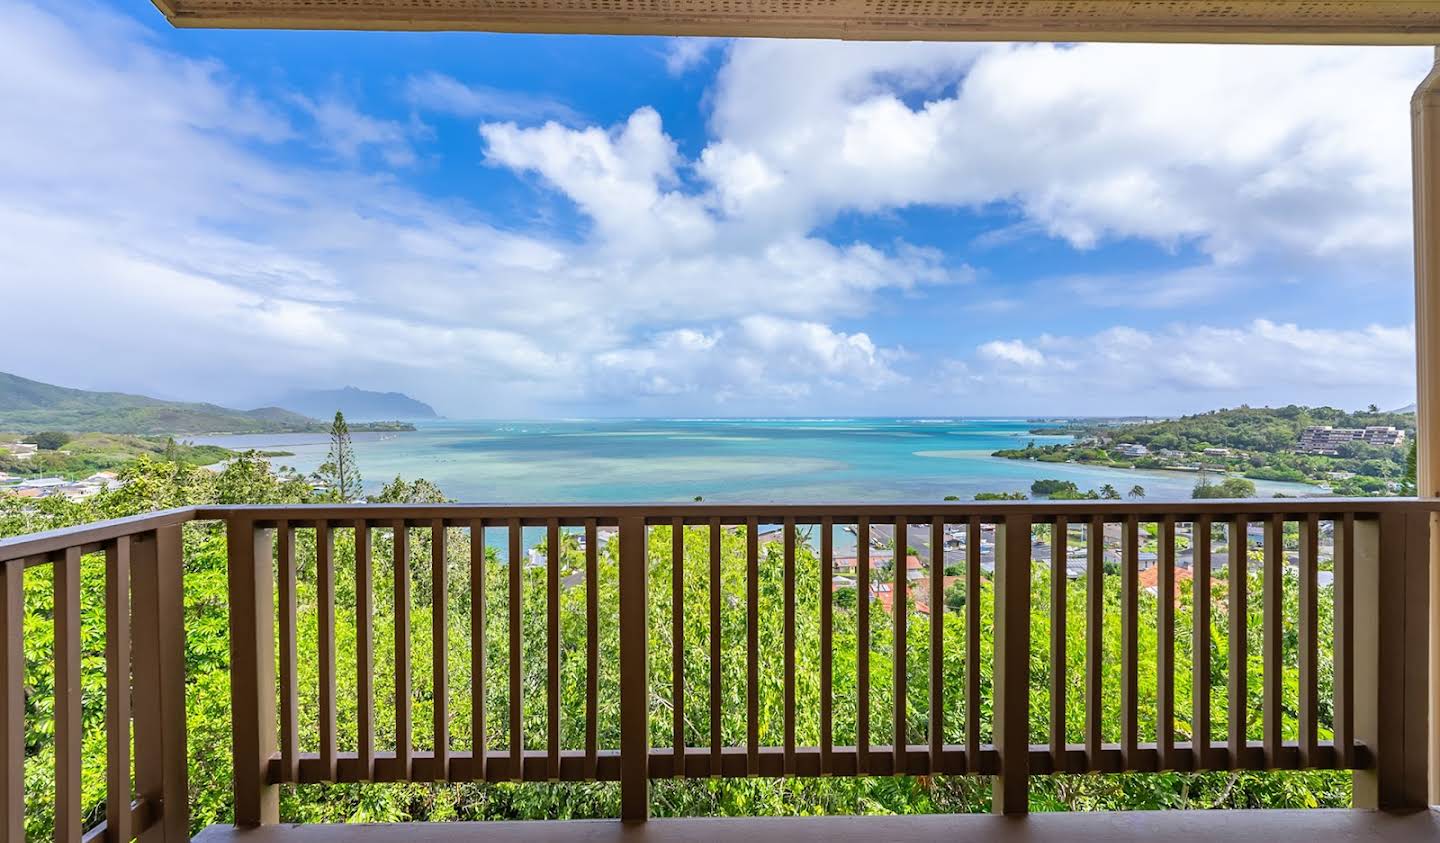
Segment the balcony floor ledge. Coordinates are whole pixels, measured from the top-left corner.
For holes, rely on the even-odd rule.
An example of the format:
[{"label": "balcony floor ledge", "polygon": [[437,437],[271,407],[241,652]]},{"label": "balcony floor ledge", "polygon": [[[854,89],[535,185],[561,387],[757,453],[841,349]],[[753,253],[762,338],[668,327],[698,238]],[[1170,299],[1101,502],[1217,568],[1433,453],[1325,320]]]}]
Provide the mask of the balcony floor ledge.
[{"label": "balcony floor ledge", "polygon": [[682,843],[719,841],[833,843],[887,841],[967,840],[1024,843],[1051,841],[1086,843],[1164,840],[1168,843],[1214,840],[1313,843],[1320,841],[1440,841],[1440,815],[1431,810],[1404,814],[1343,810],[1229,810],[1221,811],[1145,811],[1102,813],[1037,813],[1021,819],[982,815],[871,816],[655,819],[641,825],[610,820],[468,822],[379,825],[280,825],[248,830],[212,825],[195,838],[202,843],[394,843],[457,843],[480,840],[490,843]]}]

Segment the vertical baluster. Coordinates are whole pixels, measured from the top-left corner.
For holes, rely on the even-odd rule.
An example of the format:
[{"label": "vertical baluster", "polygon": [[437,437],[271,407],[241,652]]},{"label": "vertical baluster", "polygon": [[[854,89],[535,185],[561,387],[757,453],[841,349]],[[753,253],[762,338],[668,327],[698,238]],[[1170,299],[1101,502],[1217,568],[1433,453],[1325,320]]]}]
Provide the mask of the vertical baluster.
[{"label": "vertical baluster", "polygon": [[395,522],[393,540],[394,599],[395,613],[394,642],[395,662],[395,712],[396,744],[395,755],[400,781],[410,781],[412,771],[412,734],[410,644],[410,577],[408,528],[403,519]]},{"label": "vertical baluster", "polygon": [[[186,840],[189,832],[186,719],[183,547],[181,525],[175,524],[131,539],[131,632],[136,645],[132,650],[135,791],[144,801],[162,806],[161,817],[140,835],[141,842]],[[235,809],[237,825],[278,822],[278,788],[269,781],[268,765],[277,748],[275,727],[274,622],[271,530],[255,530],[252,522],[240,521],[240,535],[228,534],[231,629],[232,722],[236,785]]]},{"label": "vertical baluster", "polygon": [[25,704],[23,632],[24,610],[23,578],[24,559],[0,562],[3,590],[0,596],[0,710],[0,760],[0,838],[16,841],[24,840],[24,814]]},{"label": "vertical baluster", "polygon": [[280,714],[281,781],[298,782],[298,690],[297,671],[298,663],[297,640],[297,589],[294,538],[294,529],[284,520],[276,526],[276,550],[278,573],[279,624]]},{"label": "vertical baluster", "polygon": [[672,595],[672,744],[674,775],[682,778],[685,773],[685,757],[684,652],[684,519],[677,517],[672,519]]},{"label": "vertical baluster", "polygon": [[1247,631],[1248,549],[1248,525],[1244,516],[1234,516],[1230,530],[1228,577],[1230,626],[1227,674],[1229,694],[1228,731],[1230,769],[1240,768],[1245,753],[1247,734],[1248,681]]},{"label": "vertical baluster", "polygon": [[966,727],[966,758],[967,772],[974,773],[979,771],[980,730],[981,724],[981,620],[981,523],[978,516],[970,516],[967,529],[966,610],[966,661],[965,665],[966,691],[965,723]]},{"label": "vertical baluster", "polygon": [[1050,746],[1053,769],[1060,771],[1067,770],[1066,758],[1067,614],[1068,554],[1068,522],[1064,515],[1056,517],[1051,533],[1050,678]]},{"label": "vertical baluster", "polygon": [[1192,525],[1192,711],[1191,732],[1192,750],[1194,754],[1193,769],[1197,771],[1208,768],[1211,737],[1211,621],[1212,523],[1209,515],[1201,515]]},{"label": "vertical baluster", "polygon": [[558,519],[550,519],[547,524],[547,753],[548,776],[553,781],[558,781],[560,774],[561,724],[560,699],[561,667],[560,587],[561,575],[561,535]]},{"label": "vertical baluster", "polygon": [[1103,709],[1102,704],[1103,682],[1102,666],[1104,623],[1104,517],[1095,514],[1090,520],[1087,531],[1086,686],[1085,737],[1087,766],[1091,771],[1099,769],[1102,740],[1102,727]]},{"label": "vertical baluster", "polygon": [[448,779],[449,751],[448,695],[449,691],[448,664],[448,574],[446,552],[446,532],[443,519],[433,519],[431,523],[432,580],[432,642],[433,764],[432,777],[436,782]]},{"label": "vertical baluster", "polygon": [[318,616],[319,731],[320,747],[320,760],[325,781],[335,781],[337,769],[336,744],[336,655],[332,528],[328,522],[321,520],[315,525],[317,566]]},{"label": "vertical baluster", "polygon": [[598,739],[599,620],[598,537],[596,520],[592,518],[584,522],[585,539],[586,593],[586,624],[587,628],[586,653],[587,664],[586,677],[585,777],[591,779],[597,778]]},{"label": "vertical baluster", "polygon": [[833,581],[834,577],[833,554],[833,519],[827,516],[821,519],[820,602],[820,769],[822,775],[833,774],[833,667],[832,663],[833,609]]},{"label": "vertical baluster", "polygon": [[621,775],[621,819],[628,822],[643,822],[649,817],[649,723],[650,719],[648,669],[648,570],[646,528],[643,516],[627,515],[619,520],[619,588]]},{"label": "vertical baluster", "polygon": [[1315,766],[1318,741],[1318,681],[1318,598],[1318,551],[1319,519],[1317,514],[1311,513],[1301,522],[1299,544],[1298,692],[1298,706],[1299,710],[1298,739],[1300,767],[1307,768]]},{"label": "vertical baluster", "polygon": [[[486,662],[487,651],[486,620],[486,588],[487,574],[484,523],[479,519],[473,519],[468,523],[470,560],[469,580],[471,613],[470,622],[471,721],[472,750],[471,779],[478,781],[487,779],[488,741],[487,737]],[[587,583],[587,589],[594,591],[593,580]]]},{"label": "vertical baluster", "polygon": [[[490,728],[487,721],[487,681],[485,677],[485,656],[487,652],[485,632],[485,614],[488,602],[484,592],[487,575],[485,560],[485,522],[479,519],[469,521],[469,734],[471,738],[471,777],[480,782],[490,778]],[[585,587],[595,592],[595,578],[591,576]]]},{"label": "vertical baluster", "polygon": [[709,525],[709,582],[710,614],[709,636],[710,652],[710,775],[718,778],[722,772],[722,683],[721,663],[722,649],[721,621],[722,586],[721,565],[721,541],[722,525],[719,517],[713,517]]},{"label": "vertical baluster", "polygon": [[1126,515],[1123,525],[1121,581],[1121,668],[1121,733],[1122,769],[1135,770],[1138,740],[1138,520],[1136,515]]},{"label": "vertical baluster", "polygon": [[1263,713],[1263,743],[1266,769],[1274,769],[1279,755],[1282,737],[1282,725],[1281,698],[1283,687],[1282,647],[1283,635],[1282,627],[1283,535],[1284,520],[1282,515],[1274,514],[1266,521],[1264,537],[1263,602],[1262,609]]},{"label": "vertical baluster", "polygon": [[132,786],[130,771],[131,634],[130,629],[130,538],[124,535],[106,548],[106,593],[105,616],[106,664],[106,817],[107,835],[110,839],[129,843],[133,835],[131,818]]},{"label": "vertical baluster", "polygon": [[929,749],[928,770],[933,776],[943,771],[944,727],[944,674],[943,670],[944,588],[944,516],[932,516],[930,546],[931,551],[929,609],[930,629],[929,724]]},{"label": "vertical baluster", "polygon": [[523,533],[522,522],[515,517],[507,522],[509,593],[508,600],[509,632],[509,716],[510,768],[511,778],[516,781],[522,780],[524,743],[523,723],[522,640],[522,613]]},{"label": "vertical baluster", "polygon": [[1158,625],[1157,682],[1157,752],[1159,769],[1174,769],[1176,765],[1174,757],[1174,697],[1175,607],[1176,603],[1175,580],[1175,517],[1167,514],[1159,524],[1159,544],[1157,556]]},{"label": "vertical baluster", "polygon": [[992,812],[999,814],[1016,815],[1028,812],[1029,755],[1031,574],[1032,519],[1028,516],[1007,514],[996,527],[994,594],[994,699],[993,740],[999,755],[1001,773],[992,780]]},{"label": "vertical baluster", "polygon": [[[469,524],[469,750],[471,754],[469,777],[476,781],[484,781],[488,774],[485,768],[490,757],[487,724],[485,720],[485,522],[473,518]],[[590,592],[596,591],[593,575],[586,584]]]},{"label": "vertical baluster", "polygon": [[1347,513],[1334,526],[1334,660],[1334,741],[1337,757],[1337,766],[1346,769],[1354,767],[1354,661],[1355,619],[1354,615],[1355,593],[1355,518],[1353,513]]},{"label": "vertical baluster", "polygon": [[906,691],[907,667],[906,663],[908,579],[908,521],[902,516],[897,516],[894,525],[894,553],[891,576],[893,639],[892,645],[893,725],[893,772],[897,775],[904,774],[906,766],[907,730]]},{"label": "vertical baluster", "polygon": [[370,524],[362,519],[355,522],[354,532],[355,550],[357,716],[357,749],[361,781],[374,780],[374,746],[375,738],[374,705],[373,610],[373,566]]},{"label": "vertical baluster", "polygon": [[746,634],[747,638],[747,706],[746,713],[747,735],[747,776],[759,775],[759,727],[758,626],[759,622],[758,601],[759,582],[758,573],[758,523],[756,517],[749,517],[746,524],[747,612]]},{"label": "vertical baluster", "polygon": [[80,586],[81,556],[79,548],[69,548],[64,553],[64,558],[54,564],[54,743],[56,760],[54,834],[56,841],[79,842],[82,830],[82,811],[80,781],[82,759],[80,659]]},{"label": "vertical baluster", "polygon": [[857,643],[856,647],[857,675],[856,766],[857,774],[863,775],[869,772],[869,737],[870,703],[869,673],[870,665],[870,543],[869,520],[866,516],[857,519]]},{"label": "vertical baluster", "polygon": [[783,526],[783,546],[784,550],[783,567],[783,679],[784,685],[783,708],[783,774],[789,776],[795,775],[795,697],[796,665],[795,660],[796,632],[795,601],[796,597],[795,580],[795,521],[793,517],[786,516]]}]

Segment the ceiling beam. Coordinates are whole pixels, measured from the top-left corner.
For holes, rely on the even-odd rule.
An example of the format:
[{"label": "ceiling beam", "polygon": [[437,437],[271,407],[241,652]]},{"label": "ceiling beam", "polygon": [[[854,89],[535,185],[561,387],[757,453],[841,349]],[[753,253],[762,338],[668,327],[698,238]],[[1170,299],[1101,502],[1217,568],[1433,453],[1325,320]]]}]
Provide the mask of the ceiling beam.
[{"label": "ceiling beam", "polygon": [[1125,41],[1229,43],[1440,44],[1440,0],[1032,0],[152,0],[175,27],[561,33],[790,37],[868,40]]}]

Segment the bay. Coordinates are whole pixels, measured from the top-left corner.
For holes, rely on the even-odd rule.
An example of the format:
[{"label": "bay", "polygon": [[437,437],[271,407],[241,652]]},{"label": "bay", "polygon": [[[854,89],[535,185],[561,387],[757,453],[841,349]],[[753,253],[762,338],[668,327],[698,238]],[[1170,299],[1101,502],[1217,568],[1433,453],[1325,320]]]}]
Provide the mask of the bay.
[{"label": "bay", "polygon": [[[939,502],[950,494],[969,501],[977,492],[1028,492],[1032,481],[1042,478],[1069,479],[1085,490],[1109,483],[1125,494],[1136,484],[1144,487],[1148,500],[1189,500],[1197,475],[1185,472],[1130,470],[1008,460],[989,456],[998,449],[1071,441],[1068,436],[1031,433],[1046,426],[1020,419],[968,418],[899,419],[887,418],[813,419],[760,419],[439,420],[417,423],[413,433],[353,433],[354,450],[369,493],[396,476],[431,480],[455,500],[479,503],[577,503],[690,501],[778,503],[883,502]],[[329,443],[325,434],[265,434],[197,437],[195,442],[239,449],[285,450],[294,454],[271,460],[309,474],[324,461]],[[1260,496],[1318,494],[1317,487],[1291,483],[1256,482]]]}]

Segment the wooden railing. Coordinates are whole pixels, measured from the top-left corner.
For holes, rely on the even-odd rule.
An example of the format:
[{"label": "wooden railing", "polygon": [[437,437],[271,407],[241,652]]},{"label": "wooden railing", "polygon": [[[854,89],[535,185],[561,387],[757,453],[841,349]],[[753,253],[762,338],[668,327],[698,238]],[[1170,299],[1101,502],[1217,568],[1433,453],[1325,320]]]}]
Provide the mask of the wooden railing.
[{"label": "wooden railing", "polygon": [[[26,568],[48,567],[53,591],[54,657],[54,836],[56,840],[177,841],[188,839],[181,524],[193,519],[193,509],[179,509],[0,542],[0,711],[0,840],[27,840],[25,825],[26,695],[23,629]],[[106,813],[104,822],[84,831],[81,798],[81,557],[103,553],[105,596]]]},{"label": "wooden railing", "polygon": [[[236,824],[277,823],[281,783],[432,781],[619,781],[623,820],[647,818],[650,780],[667,778],[967,774],[992,775],[995,811],[1025,813],[1032,776],[1051,773],[1323,769],[1353,769],[1356,807],[1401,808],[1424,806],[1430,503],[1404,500],[1279,499],[1180,503],[1098,502],[824,506],[661,505],[581,506],[364,505],[197,508],[1,541],[0,662],[0,823],[8,840],[23,837],[24,698],[21,623],[24,567],[51,565],[55,595],[56,839],[79,840],[79,568],[82,554],[106,554],[108,791],[106,824],[83,835],[99,839],[179,840],[186,832],[181,523],[223,520],[228,536]],[[929,623],[925,743],[910,743],[908,647],[894,647],[889,678],[870,674],[872,530],[894,535],[893,606],[924,601],[932,618],[944,612],[944,546],[963,545],[964,641],[947,641],[945,623]],[[744,593],[708,587],[708,743],[687,739],[684,628],[685,535],[707,534],[709,583],[720,582],[722,536],[743,535]],[[1049,588],[1049,732],[1031,742],[1032,576],[1068,583],[1072,543],[1082,554],[1086,606],[1082,742],[1069,741],[1067,714],[1068,587]],[[1249,525],[1262,525],[1261,741],[1249,741],[1247,669],[1225,671],[1225,698],[1212,698],[1212,534],[1224,531],[1228,665],[1248,665]],[[762,528],[777,530],[782,571],[783,711],[778,745],[761,744],[759,578]],[[804,526],[818,528],[819,701],[817,746],[797,743],[797,554]],[[545,738],[537,748],[524,745],[522,590],[527,530],[543,530]],[[835,745],[835,530],[843,525],[856,534],[854,744]],[[585,710],[561,709],[562,532],[583,538],[584,624]],[[505,746],[487,734],[487,536],[505,549],[508,675]],[[394,744],[377,745],[374,551],[378,535],[392,551]],[[337,724],[336,536],[343,530],[354,549],[355,733],[341,736]],[[452,738],[448,583],[457,542],[469,576],[468,746]],[[1156,720],[1142,725],[1138,696],[1142,525],[1155,532]],[[744,743],[729,746],[722,736],[722,616],[744,605]],[[1322,533],[1333,536],[1333,740],[1321,740],[1319,571]],[[412,613],[428,612],[433,639],[430,748],[415,746],[411,642]],[[1179,536],[1188,538],[1192,580],[1190,712],[1177,712],[1176,607]],[[671,622],[670,747],[650,746],[659,733],[650,674],[651,614],[663,608]],[[600,627],[618,621],[619,745],[599,746]],[[296,546],[301,531],[313,532],[317,652],[298,652]],[[1286,529],[1298,537],[1297,692],[1287,698],[1283,678]],[[1117,689],[1105,687],[1102,661],[1106,627],[1120,628],[1119,740],[1107,743],[1100,714]],[[318,666],[318,753],[301,751],[299,666],[302,656]],[[597,595],[599,558],[618,554],[618,619],[601,617]],[[410,567],[415,530],[430,544],[430,605],[415,605]],[[981,676],[981,584],[989,577],[993,604],[993,656],[989,675]],[[872,688],[891,683],[892,728],[871,733]],[[930,549],[918,585],[910,586],[904,551],[915,537]],[[899,643],[918,615],[901,609],[882,615]],[[670,528],[670,560],[654,559],[647,530]],[[562,743],[561,718],[584,720],[583,748]],[[963,683],[946,686],[946,649],[963,652]],[[1119,576],[1120,616],[1106,615],[1103,582]],[[648,577],[668,561],[672,588],[657,597]],[[960,731],[945,731],[949,711],[965,712]],[[135,782],[130,782],[129,726],[135,729]],[[1226,711],[1226,734],[1211,734],[1216,710]],[[1283,739],[1286,716],[1298,725],[1298,740]],[[993,574],[981,548],[993,533]],[[1189,721],[1188,740],[1177,740],[1176,720]],[[1036,537],[1048,539],[1048,558],[1034,552]]]}]

